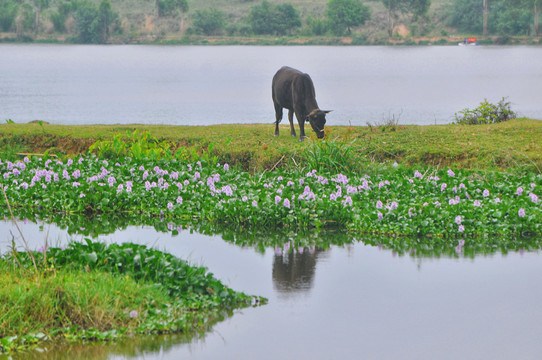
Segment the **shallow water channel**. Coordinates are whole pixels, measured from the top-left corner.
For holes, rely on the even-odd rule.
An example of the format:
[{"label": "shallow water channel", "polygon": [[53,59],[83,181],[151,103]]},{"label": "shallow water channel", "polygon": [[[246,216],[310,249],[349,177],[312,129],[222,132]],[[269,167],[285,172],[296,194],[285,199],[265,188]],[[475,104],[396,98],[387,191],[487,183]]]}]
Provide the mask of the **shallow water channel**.
[{"label": "shallow water channel", "polygon": [[[541,255],[539,251],[465,255],[461,248],[448,255],[399,255],[389,250],[357,240],[323,249],[307,247],[293,250],[285,238],[283,246],[269,247],[240,246],[217,235],[211,236],[184,230],[175,236],[144,226],[129,226],[111,234],[98,236],[99,240],[109,242],[136,242],[165,250],[198,265],[204,265],[217,277],[237,291],[268,297],[268,305],[236,311],[231,317],[214,325],[210,331],[200,338],[186,339],[179,337],[147,337],[120,344],[77,346],[27,356],[36,358],[139,359],[480,359],[536,359],[542,352],[542,289],[539,282],[542,277]],[[56,226],[28,222],[20,226],[32,249],[41,246],[47,233],[52,245],[62,245],[70,239],[81,241],[83,235],[71,235]],[[11,222],[1,221],[0,226],[0,252],[5,252],[11,243],[10,231],[16,236],[16,229]]]}]

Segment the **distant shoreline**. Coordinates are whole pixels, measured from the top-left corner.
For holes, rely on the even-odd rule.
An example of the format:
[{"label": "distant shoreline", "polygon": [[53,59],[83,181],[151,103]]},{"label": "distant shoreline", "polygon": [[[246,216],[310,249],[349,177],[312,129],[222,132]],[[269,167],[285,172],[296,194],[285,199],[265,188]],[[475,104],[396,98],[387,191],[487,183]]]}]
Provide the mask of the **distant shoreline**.
[{"label": "distant shoreline", "polygon": [[[228,36],[167,35],[166,35],[149,35],[136,37],[118,36],[112,36],[107,44],[118,45],[126,44],[143,45],[238,45],[273,46],[282,45],[295,46],[304,45],[337,46],[413,46],[444,45],[457,46],[465,37],[469,37],[473,35],[455,36],[417,37],[402,37],[398,36],[390,37],[370,37],[362,35],[351,37],[334,37],[324,36],[320,37],[268,36],[250,37]],[[15,33],[0,33],[0,43],[28,43],[41,44],[45,43],[62,44],[81,44],[66,35],[39,36],[35,38],[26,35],[19,39]],[[487,37],[478,37],[478,44],[483,45],[542,45],[542,38],[529,36],[489,36]]]}]

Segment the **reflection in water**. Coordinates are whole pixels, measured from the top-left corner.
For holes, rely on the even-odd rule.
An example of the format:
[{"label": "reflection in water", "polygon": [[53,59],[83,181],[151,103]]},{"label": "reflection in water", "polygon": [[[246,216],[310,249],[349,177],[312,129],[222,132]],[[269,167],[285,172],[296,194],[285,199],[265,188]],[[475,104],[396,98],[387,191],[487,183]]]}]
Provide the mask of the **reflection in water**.
[{"label": "reflection in water", "polygon": [[[97,215],[89,217],[83,214],[68,215],[64,214],[43,214],[28,214],[22,211],[16,215],[23,221],[30,221],[43,224],[52,223],[65,230],[70,235],[79,235],[95,238],[101,235],[112,234],[119,230],[125,229],[130,226],[149,226],[160,232],[176,235],[185,230],[193,231],[208,235],[219,235],[226,241],[242,247],[251,247],[261,253],[270,248],[284,248],[283,252],[297,252],[304,255],[304,248],[324,250],[333,245],[342,246],[360,241],[365,244],[391,250],[396,254],[401,256],[408,255],[414,257],[467,257],[472,258],[479,254],[485,254],[506,253],[510,251],[532,251],[542,249],[542,236],[504,237],[491,237],[470,239],[419,237],[415,238],[380,236],[336,231],[309,231],[305,233],[292,233],[285,229],[270,232],[261,230],[250,231],[227,228],[199,221],[187,220],[176,222],[166,222],[163,218],[138,215],[113,215],[103,216]],[[289,259],[283,259],[282,262],[289,263]],[[285,246],[290,246],[290,250],[286,250]]]},{"label": "reflection in water", "polygon": [[191,342],[191,337],[184,335],[155,335],[153,336],[138,336],[131,338],[123,339],[122,341],[111,343],[93,343],[93,342],[81,344],[46,344],[47,351],[30,351],[16,355],[16,359],[33,360],[71,360],[75,359],[80,360],[93,359],[91,360],[110,359],[120,355],[124,358],[145,358],[145,355],[159,353],[165,354],[175,346]]},{"label": "reflection in water", "polygon": [[272,274],[274,285],[276,290],[282,293],[299,292],[308,291],[313,285],[317,259],[321,251],[317,250],[316,247],[303,247],[290,251],[289,247],[289,243],[283,248],[277,246],[275,249],[275,255],[273,261],[273,267]]}]

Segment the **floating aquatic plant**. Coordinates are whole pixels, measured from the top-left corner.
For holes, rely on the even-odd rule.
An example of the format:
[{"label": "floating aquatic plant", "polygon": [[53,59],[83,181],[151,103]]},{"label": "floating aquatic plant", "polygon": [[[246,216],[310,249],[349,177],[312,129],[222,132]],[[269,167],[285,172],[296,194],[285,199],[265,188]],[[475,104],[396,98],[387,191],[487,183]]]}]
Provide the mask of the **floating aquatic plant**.
[{"label": "floating aquatic plant", "polygon": [[26,159],[16,162],[0,161],[0,179],[14,208],[22,212],[106,214],[139,214],[166,219],[204,221],[238,229],[269,229],[286,228],[296,232],[312,228],[339,228],[361,233],[400,235],[428,235],[450,237],[487,235],[542,234],[542,203],[538,200],[542,189],[542,177],[536,174],[518,175],[499,173],[479,173],[448,169],[412,169],[399,166],[386,167],[375,174],[348,176],[344,174],[321,173],[315,170],[304,172],[294,170],[251,175],[222,164],[202,162],[188,163],[177,160],[124,160],[116,162],[93,157],[81,157],[65,162],[47,159]]}]

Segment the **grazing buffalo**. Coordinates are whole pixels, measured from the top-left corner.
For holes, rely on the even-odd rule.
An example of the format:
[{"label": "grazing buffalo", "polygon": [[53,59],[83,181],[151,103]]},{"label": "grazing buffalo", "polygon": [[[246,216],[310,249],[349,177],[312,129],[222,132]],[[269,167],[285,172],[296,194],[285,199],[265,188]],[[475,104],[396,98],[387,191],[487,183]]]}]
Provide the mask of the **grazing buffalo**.
[{"label": "grazing buffalo", "polygon": [[308,121],[319,139],[324,138],[324,127],[326,122],[325,115],[330,111],[324,111],[319,109],[315,97],[315,92],[313,83],[309,75],[292,68],[284,66],[274,75],[272,83],[272,96],[274,104],[276,116],[276,121],[275,136],[279,136],[279,124],[282,119],[284,107],[289,110],[288,115],[292,136],[296,137],[293,121],[293,114],[295,113],[300,129],[300,142],[305,138],[304,123]]}]

